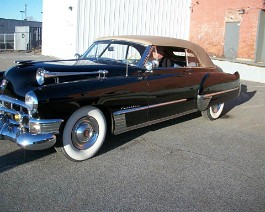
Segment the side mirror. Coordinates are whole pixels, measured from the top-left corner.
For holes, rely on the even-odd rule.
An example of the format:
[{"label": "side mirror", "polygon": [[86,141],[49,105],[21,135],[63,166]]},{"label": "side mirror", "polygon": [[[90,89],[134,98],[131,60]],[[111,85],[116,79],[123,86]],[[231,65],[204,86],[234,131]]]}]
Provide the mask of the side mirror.
[{"label": "side mirror", "polygon": [[81,55],[77,53],[73,56],[77,59],[78,59],[82,56]]},{"label": "side mirror", "polygon": [[151,61],[147,61],[145,64],[145,68],[148,70],[146,71],[152,73],[154,68],[156,68],[160,65],[159,64],[158,60],[152,60],[154,61],[149,62]]}]

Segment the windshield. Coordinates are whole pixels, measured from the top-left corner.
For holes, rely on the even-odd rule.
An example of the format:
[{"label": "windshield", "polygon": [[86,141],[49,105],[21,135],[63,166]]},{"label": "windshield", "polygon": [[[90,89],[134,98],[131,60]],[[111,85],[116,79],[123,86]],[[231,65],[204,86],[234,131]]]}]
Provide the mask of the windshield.
[{"label": "windshield", "polygon": [[114,62],[127,64],[132,65],[138,65],[145,51],[147,46],[140,44],[118,41],[99,41],[92,44],[92,45],[84,54],[81,58],[81,59],[85,59],[96,60],[102,62],[106,61],[107,62],[112,61]]}]

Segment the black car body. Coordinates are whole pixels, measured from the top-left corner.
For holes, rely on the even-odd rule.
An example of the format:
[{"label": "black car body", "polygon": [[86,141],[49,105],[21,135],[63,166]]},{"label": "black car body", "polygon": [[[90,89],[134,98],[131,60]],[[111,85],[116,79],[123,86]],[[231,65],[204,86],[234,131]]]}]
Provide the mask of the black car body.
[{"label": "black car body", "polygon": [[[232,74],[225,73],[215,66],[204,50],[199,46],[188,41],[171,38],[152,36],[121,36],[100,38],[79,58],[74,60],[38,61],[19,61],[17,66],[11,68],[3,74],[2,79],[0,101],[0,126],[2,139],[7,139],[13,141],[23,148],[33,150],[39,150],[55,146],[69,158],[73,160],[80,161],[90,158],[98,151],[104,141],[107,130],[114,134],[118,134],[131,130],[201,110],[203,115],[212,120],[217,119],[221,114],[224,103],[238,96],[240,92],[240,78],[238,73]],[[158,49],[162,49],[163,57],[158,58]],[[166,65],[161,62],[167,57]]]}]

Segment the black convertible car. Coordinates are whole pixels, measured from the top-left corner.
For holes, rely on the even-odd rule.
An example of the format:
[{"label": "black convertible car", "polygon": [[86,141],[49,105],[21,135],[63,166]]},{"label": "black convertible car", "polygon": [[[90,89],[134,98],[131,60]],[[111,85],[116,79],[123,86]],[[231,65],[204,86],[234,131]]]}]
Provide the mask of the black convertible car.
[{"label": "black convertible car", "polygon": [[63,152],[66,157],[72,160],[81,161],[89,158],[96,154],[104,142],[107,131],[117,134],[191,113],[199,111],[208,119],[214,120],[221,116],[224,103],[238,96],[240,92],[240,78],[238,73],[232,74],[225,73],[218,67],[214,65],[209,57],[203,49],[197,45],[188,41],[171,38],[152,36],[119,36],[101,38],[95,41],[85,53],[74,60],[34,61],[17,61],[17,65],[1,73],[0,118],[0,129],[1,139],[11,140],[23,148],[31,150],[40,150],[55,146],[57,150]]}]

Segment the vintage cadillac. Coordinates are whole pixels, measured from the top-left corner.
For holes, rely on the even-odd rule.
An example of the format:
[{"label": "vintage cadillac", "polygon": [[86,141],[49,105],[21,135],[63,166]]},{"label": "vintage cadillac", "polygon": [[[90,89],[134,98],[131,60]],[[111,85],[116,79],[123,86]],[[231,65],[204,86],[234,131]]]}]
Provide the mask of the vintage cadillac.
[{"label": "vintage cadillac", "polygon": [[21,147],[28,150],[41,150],[54,146],[58,151],[63,153],[67,158],[76,161],[83,161],[95,155],[102,145],[108,132],[116,135],[124,132],[199,111],[202,115],[211,120],[219,119],[224,107],[224,103],[238,96],[240,92],[240,77],[237,72],[233,74],[224,73],[219,67],[215,66],[204,50],[199,46],[188,41],[172,38],[153,36],[117,36],[101,38],[95,41],[82,56],[77,55],[77,59],[69,60],[37,61],[16,61],[17,65],[1,73],[0,118],[0,129],[1,139],[13,141]]}]

